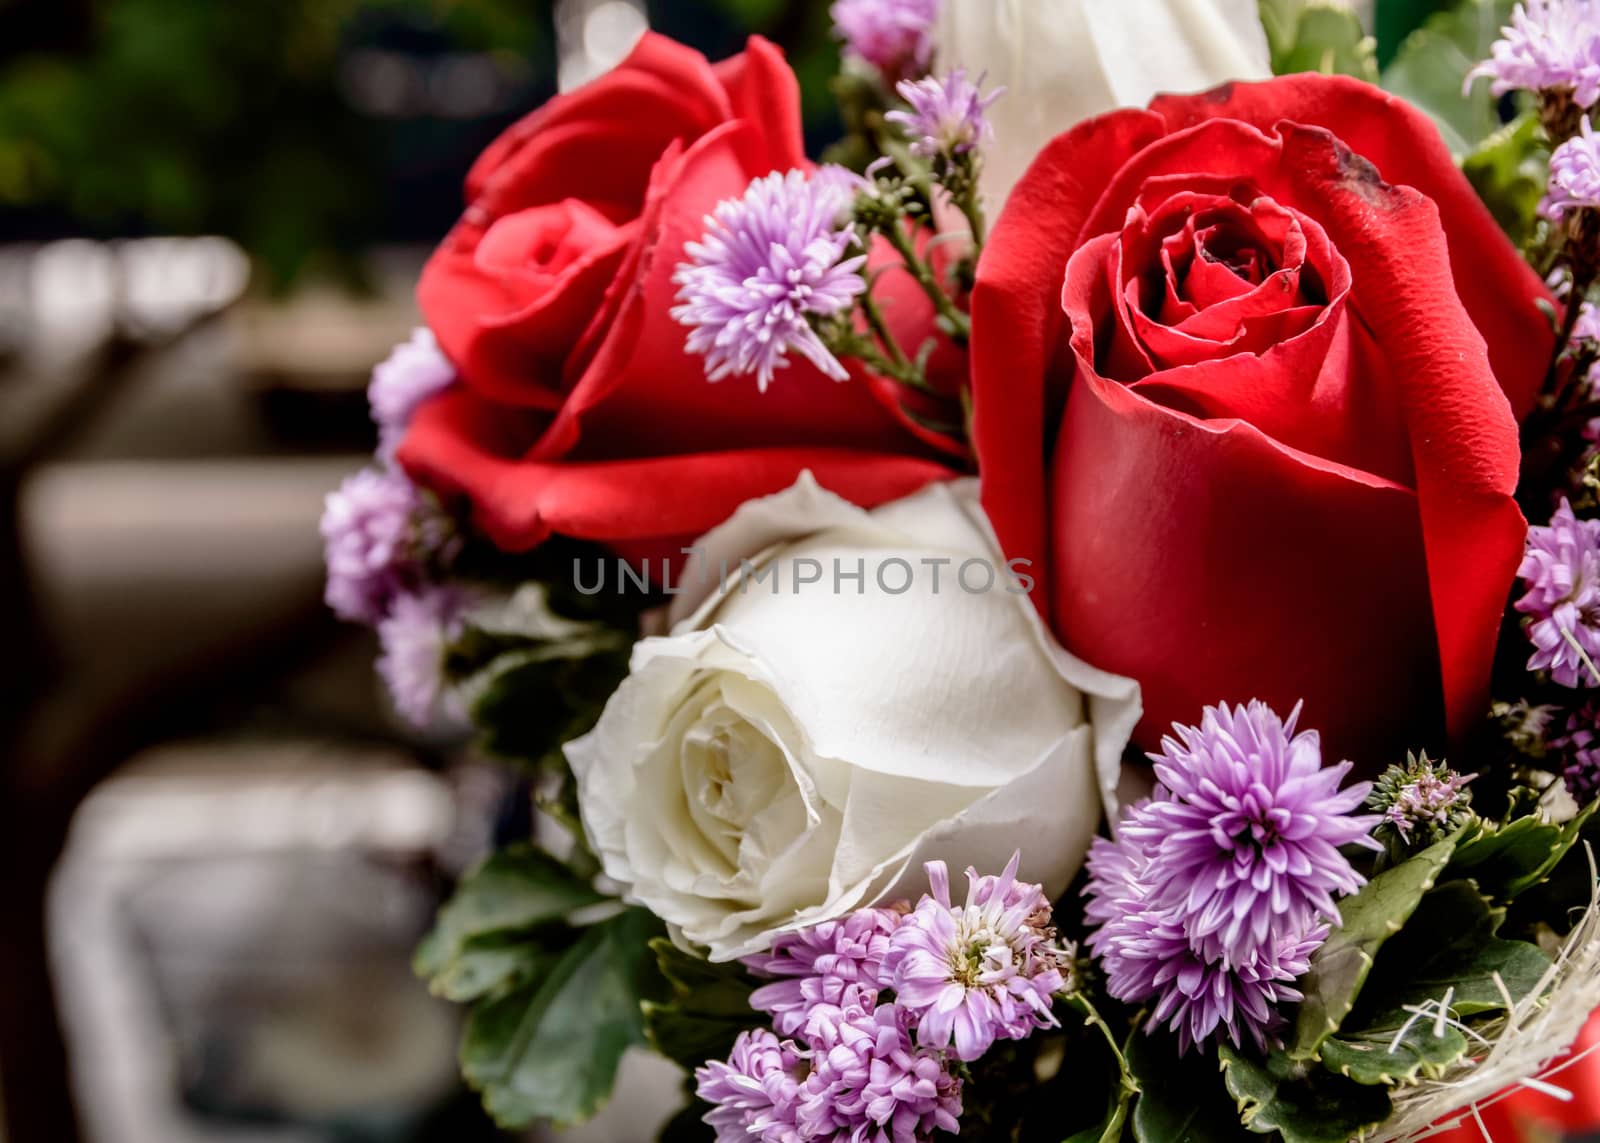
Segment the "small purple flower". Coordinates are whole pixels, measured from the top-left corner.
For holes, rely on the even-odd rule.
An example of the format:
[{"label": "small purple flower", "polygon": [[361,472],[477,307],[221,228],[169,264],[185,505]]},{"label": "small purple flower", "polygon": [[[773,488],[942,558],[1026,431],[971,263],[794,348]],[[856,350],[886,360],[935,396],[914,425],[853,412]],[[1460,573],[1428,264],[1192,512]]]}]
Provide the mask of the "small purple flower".
[{"label": "small purple flower", "polygon": [[1471,797],[1465,788],[1477,775],[1460,775],[1441,765],[1432,765],[1425,759],[1408,769],[1401,777],[1399,785],[1382,816],[1385,824],[1393,829],[1403,841],[1410,842],[1415,831],[1431,838],[1453,824]]},{"label": "small purple flower", "polygon": [[1003,89],[982,96],[978,85],[968,81],[963,69],[957,68],[942,78],[930,77],[914,81],[901,81],[895,89],[911,107],[910,111],[891,111],[884,117],[899,126],[911,142],[911,153],[930,159],[941,155],[949,159],[965,154],[993,136],[993,129],[986,115],[987,110],[1003,93]]},{"label": "small purple flower", "polygon": [[457,585],[432,585],[396,596],[387,617],[377,626],[381,649],[377,667],[387,684],[397,711],[412,725],[424,729],[441,717],[457,722],[465,715],[448,697],[444,658],[450,643],[460,635],[465,615],[472,601],[470,593]]},{"label": "small purple flower", "polygon": [[1516,610],[1530,617],[1526,632],[1535,649],[1527,664],[1530,671],[1548,671],[1556,683],[1573,688],[1600,686],[1600,678],[1595,675],[1595,658],[1600,655],[1600,521],[1578,519],[1564,498],[1548,525],[1529,528],[1525,558],[1518,571],[1527,591],[1515,604]]},{"label": "small purple flower", "polygon": [[1581,123],[1580,133],[1557,148],[1551,158],[1547,193],[1540,205],[1540,216],[1559,223],[1570,212],[1586,209],[1600,209],[1600,141],[1595,138],[1590,120],[1586,115]]},{"label": "small purple flower", "polygon": [[926,864],[931,890],[892,934],[885,969],[891,975],[898,1004],[916,1019],[918,1044],[942,1049],[953,1042],[957,1056],[968,1063],[981,1057],[997,1039],[1023,1040],[1035,1030],[1057,1024],[1051,1010],[1053,996],[1065,986],[1050,921],[1051,907],[1040,886],[1015,880],[1020,854],[1013,857],[1001,876],[980,878],[974,870],[968,869],[969,889],[965,906],[952,906],[947,866],[937,861]]},{"label": "small purple flower", "polygon": [[1118,840],[1096,839],[1089,855],[1086,920],[1099,926],[1086,942],[1106,972],[1107,991],[1115,998],[1133,1004],[1156,1000],[1151,1029],[1164,1023],[1176,1033],[1183,1053],[1221,1032],[1237,1047],[1246,1039],[1263,1048],[1284,1022],[1277,1006],[1302,998],[1292,983],[1307,971],[1310,955],[1325,941],[1329,929],[1323,923],[1275,932],[1232,966],[1204,954],[1185,931],[1181,909],[1153,905],[1159,874],[1153,871],[1153,849],[1134,827],[1147,820],[1153,803],[1146,801],[1126,812]]},{"label": "small purple flower", "polygon": [[1575,103],[1587,109],[1600,99],[1600,16],[1591,0],[1525,0],[1513,11],[1510,25],[1502,28],[1502,37],[1492,46],[1492,57],[1469,73],[1468,84],[1480,77],[1492,78],[1495,96],[1519,89],[1568,92]]},{"label": "small purple flower", "polygon": [[716,1143],[749,1143],[757,1139],[767,1143],[789,1143],[796,1138],[795,1124],[801,1077],[806,1066],[794,1044],[780,1040],[770,1031],[759,1029],[739,1034],[728,1062],[713,1061],[695,1071],[698,1096],[713,1107],[702,1119],[716,1130]]},{"label": "small purple flower", "polygon": [[836,1020],[845,1008],[858,1007],[870,1012],[889,982],[883,967],[891,936],[901,921],[902,913],[888,908],[864,908],[840,920],[826,922],[795,933],[780,934],[768,953],[745,958],[743,963],[758,976],[779,978],[755,990],[750,999],[751,1007],[769,1014],[779,1035],[814,1035],[819,1021]]},{"label": "small purple flower", "polygon": [[934,51],[934,25],[938,16],[939,0],[836,0],[830,11],[836,37],[845,43],[846,54],[862,61],[874,68],[890,83],[925,74],[932,60]]},{"label": "small purple flower", "polygon": [[1549,749],[1561,763],[1563,777],[1570,793],[1583,806],[1600,797],[1600,703],[1591,700],[1570,713],[1561,736],[1550,739]]},{"label": "small purple flower", "polygon": [[400,473],[367,469],[353,474],[327,497],[319,528],[325,544],[326,580],[325,601],[344,620],[374,625],[384,617],[395,595],[416,579],[417,516],[423,507],[415,487]]},{"label": "small purple flower", "polygon": [[1351,894],[1365,882],[1338,849],[1351,844],[1380,848],[1368,834],[1377,817],[1351,815],[1369,795],[1369,782],[1339,789],[1352,763],[1323,768],[1319,736],[1314,730],[1295,735],[1298,705],[1286,722],[1263,703],[1255,700],[1246,706],[1205,708],[1200,727],[1174,726],[1178,736],[1163,738],[1161,754],[1152,756],[1159,786],[1146,814],[1123,827],[1138,843],[1151,848],[1152,904],[1177,911],[1182,927],[1206,958],[1233,967],[1248,965],[1276,949],[1285,935],[1308,932],[1318,918],[1337,919],[1334,893]]},{"label": "small purple flower", "polygon": [[765,392],[776,370],[786,366],[789,351],[800,353],[828,377],[843,381],[850,375],[819,338],[812,322],[848,313],[867,286],[859,271],[866,262],[865,254],[847,254],[857,241],[847,215],[858,181],[842,168],[824,167],[809,178],[801,172],[775,173],[753,181],[743,198],[722,202],[706,221],[708,230],[703,240],[685,245],[690,261],[680,265],[673,279],[681,287],[671,316],[690,328],[687,349],[705,356],[708,379],[715,382],[729,375],[756,374],[759,388]]},{"label": "small purple flower", "polygon": [[431,330],[422,327],[415,330],[409,340],[396,346],[385,360],[374,368],[367,392],[372,418],[380,430],[379,459],[387,464],[393,461],[394,453],[417,408],[425,401],[450,385],[456,378],[455,368],[442,353]]},{"label": "small purple flower", "polygon": [[827,1038],[812,1043],[810,1074],[801,1082],[797,1113],[798,1139],[851,1143],[926,1143],[937,1130],[957,1135],[962,1111],[961,1080],[951,1074],[947,1055],[912,1041],[909,1012],[891,1002],[870,1010],[852,1009],[829,1027]]}]

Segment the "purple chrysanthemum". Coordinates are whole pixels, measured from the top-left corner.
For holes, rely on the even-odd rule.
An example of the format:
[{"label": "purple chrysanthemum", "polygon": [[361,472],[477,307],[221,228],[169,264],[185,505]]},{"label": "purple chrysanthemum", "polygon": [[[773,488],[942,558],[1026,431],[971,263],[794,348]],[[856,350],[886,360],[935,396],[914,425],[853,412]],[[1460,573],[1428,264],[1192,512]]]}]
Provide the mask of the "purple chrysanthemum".
[{"label": "purple chrysanthemum", "polygon": [[884,118],[898,125],[910,140],[912,153],[929,159],[942,155],[948,158],[968,153],[982,142],[993,137],[993,129],[986,115],[987,110],[1003,93],[1003,89],[983,96],[978,85],[966,79],[965,70],[957,68],[942,78],[930,77],[915,81],[907,80],[897,84],[897,91],[910,107],[909,111],[890,111]]},{"label": "purple chrysanthemum", "polygon": [[377,667],[388,686],[396,710],[413,725],[423,729],[441,717],[459,721],[463,712],[453,707],[447,697],[445,655],[450,643],[460,634],[466,612],[471,602],[471,594],[457,585],[432,585],[396,596],[387,617],[378,626],[381,653]]},{"label": "purple chrysanthemum", "polygon": [[846,53],[873,67],[890,82],[925,74],[932,60],[934,49],[934,26],[938,16],[939,0],[836,0],[830,11],[836,37],[844,42]]},{"label": "purple chrysanthemum", "polygon": [[713,1107],[703,1118],[716,1132],[716,1143],[791,1143],[795,1138],[795,1124],[800,1084],[806,1066],[794,1044],[783,1041],[766,1029],[741,1032],[727,1062],[713,1061],[695,1071],[698,1096]]},{"label": "purple chrysanthemum", "polygon": [[431,329],[422,327],[415,330],[409,340],[396,346],[385,360],[374,368],[367,392],[372,417],[380,431],[379,458],[386,463],[392,461],[394,453],[417,408],[426,400],[450,385],[456,376],[454,367],[440,350]]},{"label": "purple chrysanthemum", "polygon": [[1535,649],[1527,664],[1530,671],[1548,671],[1555,682],[1568,687],[1600,687],[1594,664],[1600,653],[1600,520],[1579,520],[1564,498],[1548,525],[1529,528],[1525,558],[1518,570],[1527,592],[1515,604],[1516,610],[1528,616],[1527,634]]},{"label": "purple chrysanthemum", "polygon": [[1146,815],[1124,828],[1151,849],[1155,906],[1177,910],[1183,928],[1208,959],[1239,967],[1276,945],[1286,933],[1305,933],[1318,918],[1337,919],[1334,893],[1351,894],[1365,882],[1338,849],[1353,843],[1379,848],[1368,835],[1377,818],[1351,814],[1368,797],[1370,782],[1339,789],[1352,763],[1323,768],[1319,736],[1314,730],[1295,734],[1298,705],[1286,722],[1263,703],[1254,700],[1246,706],[1205,708],[1200,727],[1175,726],[1177,737],[1163,738],[1161,755],[1152,755],[1159,787]]},{"label": "purple chrysanthemum", "polygon": [[965,906],[952,906],[948,873],[943,861],[926,865],[931,889],[891,936],[885,969],[891,977],[898,1003],[917,1021],[918,1044],[941,1049],[953,1043],[957,1057],[969,1062],[980,1058],[997,1039],[1024,1039],[1037,1029],[1057,1023],[1051,1011],[1053,995],[1065,987],[1058,952],[1054,947],[1050,904],[1040,886],[1015,880],[1020,854],[1014,856],[1000,877],[979,877],[975,870],[968,869],[969,889]]},{"label": "purple chrysanthemum", "polygon": [[1573,101],[1585,109],[1600,99],[1600,15],[1591,0],[1524,0],[1513,12],[1510,22],[1492,48],[1492,57],[1469,73],[1468,83],[1479,77],[1491,78],[1496,96],[1516,89],[1569,92]]},{"label": "purple chrysanthemum", "polygon": [[1580,804],[1585,805],[1600,797],[1600,703],[1591,700],[1570,713],[1561,734],[1548,742],[1549,749],[1559,761],[1565,783],[1570,793]]},{"label": "purple chrysanthemum", "polygon": [[1236,1047],[1246,1040],[1263,1047],[1283,1021],[1277,1006],[1301,999],[1292,983],[1308,969],[1310,956],[1325,940],[1329,929],[1320,920],[1305,927],[1276,930],[1250,954],[1231,966],[1202,952],[1184,929],[1181,909],[1153,904],[1161,874],[1155,867],[1154,848],[1138,826],[1148,821],[1153,802],[1146,801],[1126,812],[1118,840],[1096,839],[1089,856],[1086,919],[1097,927],[1086,942],[1105,970],[1108,993],[1131,1004],[1156,1001],[1151,1028],[1164,1024],[1176,1032],[1182,1052],[1222,1032]]},{"label": "purple chrysanthemum", "polygon": [[810,1057],[811,1071],[801,1083],[796,1118],[799,1139],[849,1143],[927,1143],[936,1131],[958,1134],[961,1111],[961,1080],[951,1074],[947,1055],[912,1041],[909,1012],[890,1002],[872,1010],[851,1009],[828,1028],[828,1039],[813,1043]]},{"label": "purple chrysanthemum", "polygon": [[857,1007],[870,1011],[889,982],[883,968],[891,936],[904,914],[888,908],[866,908],[853,912],[841,920],[825,922],[798,932],[778,935],[768,953],[745,958],[744,964],[759,976],[779,978],[755,990],[750,999],[751,1007],[769,1014],[780,1035],[815,1035],[819,1021],[836,1019],[846,1008]]},{"label": "purple chrysanthemum", "polygon": [[1547,193],[1540,205],[1541,216],[1558,223],[1570,212],[1586,209],[1600,209],[1600,141],[1595,138],[1589,117],[1581,121],[1580,133],[1557,148],[1551,158]]},{"label": "purple chrysanthemum", "polygon": [[848,255],[857,238],[846,217],[854,192],[856,178],[841,168],[824,167],[809,178],[799,170],[755,179],[742,199],[724,201],[706,221],[709,230],[702,241],[685,245],[690,261],[680,265],[673,279],[681,288],[671,316],[690,328],[687,349],[706,357],[707,377],[713,382],[730,375],[756,374],[760,390],[765,391],[776,369],[786,367],[788,352],[798,352],[833,380],[848,380],[848,373],[823,343],[812,322],[848,313],[867,286],[859,271],[867,261],[864,254]]},{"label": "purple chrysanthemum", "polygon": [[376,625],[386,614],[394,597],[414,580],[416,571],[417,518],[422,506],[416,488],[400,473],[365,469],[352,475],[327,497],[319,529],[324,540],[327,577],[324,599],[337,615],[349,621]]}]

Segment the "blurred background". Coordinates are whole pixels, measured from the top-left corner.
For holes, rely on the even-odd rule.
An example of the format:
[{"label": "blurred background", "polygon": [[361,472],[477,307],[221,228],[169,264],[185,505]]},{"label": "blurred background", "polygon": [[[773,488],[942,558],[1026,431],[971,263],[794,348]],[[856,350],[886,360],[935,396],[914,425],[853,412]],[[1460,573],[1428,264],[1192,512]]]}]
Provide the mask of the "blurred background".
[{"label": "blurred background", "polygon": [[[456,1016],[410,974],[409,955],[451,879],[501,837],[528,830],[526,790],[460,743],[419,740],[391,716],[374,677],[371,633],[337,624],[323,608],[319,518],[323,496],[373,448],[364,395],[368,371],[416,322],[411,290],[423,259],[460,210],[460,182],[474,155],[512,119],[619,60],[648,23],[719,58],[759,30],[787,47],[805,85],[808,129],[820,145],[833,133],[825,81],[836,65],[823,2],[803,0],[0,0],[0,1137],[8,1143],[374,1143],[500,1139],[455,1077]],[[639,1097],[587,1129],[587,1140],[647,1140],[661,1106]]]}]

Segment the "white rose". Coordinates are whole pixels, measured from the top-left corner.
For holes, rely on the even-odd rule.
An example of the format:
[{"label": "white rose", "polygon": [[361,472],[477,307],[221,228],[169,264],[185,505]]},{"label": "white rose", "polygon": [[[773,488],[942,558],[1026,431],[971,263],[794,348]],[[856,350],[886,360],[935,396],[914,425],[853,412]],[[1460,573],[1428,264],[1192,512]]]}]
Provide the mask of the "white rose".
[{"label": "white rose", "polygon": [[988,112],[997,137],[986,147],[983,186],[991,216],[997,214],[1009,192],[1048,141],[1083,120],[1118,107],[1143,106],[1158,92],[1198,92],[1228,80],[1266,79],[1271,75],[1269,49],[1255,0],[944,0],[937,35],[940,67],[964,66],[971,74],[987,73],[987,87],[1005,87],[1006,93]]},{"label": "white rose", "polygon": [[811,925],[885,898],[918,891],[922,862],[936,858],[997,870],[1020,848],[1024,875],[1059,893],[1077,870],[1117,780],[1121,753],[1140,712],[1137,684],[1078,662],[1051,639],[999,554],[977,502],[976,480],[938,486],[868,513],[819,488],[808,474],[784,494],[748,503],[702,541],[685,572],[671,635],[639,642],[627,677],[590,734],[568,745],[585,827],[607,874],[689,940],[722,961],[763,949],[776,931]]}]

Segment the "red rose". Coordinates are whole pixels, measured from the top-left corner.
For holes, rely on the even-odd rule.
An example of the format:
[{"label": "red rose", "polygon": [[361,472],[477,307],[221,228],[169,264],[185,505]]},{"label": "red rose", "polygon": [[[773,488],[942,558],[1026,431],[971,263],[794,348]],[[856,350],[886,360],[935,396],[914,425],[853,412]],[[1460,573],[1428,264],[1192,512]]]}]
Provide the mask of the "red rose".
[{"label": "red rose", "polygon": [[[607,542],[633,552],[668,551],[726,518],[742,501],[787,487],[808,467],[822,484],[865,507],[896,498],[948,473],[919,429],[901,412],[890,383],[869,377],[838,384],[796,360],[763,395],[751,378],[708,383],[702,358],[685,353],[686,330],[671,318],[674,270],[717,202],[742,195],[752,179],[775,170],[805,169],[797,83],[777,47],[755,37],[743,54],[712,66],[698,52],[649,34],[619,68],[581,89],[556,98],[505,132],[477,161],[467,179],[468,210],[424,269],[418,293],[422,311],[463,381],[419,410],[398,455],[413,477],[443,493],[467,496],[479,526],[503,549],[525,550],[554,533]],[[931,314],[904,290],[896,317],[932,330]]]},{"label": "red rose", "polygon": [[979,268],[973,331],[976,439],[986,505],[1008,557],[1037,561],[1040,605],[1067,647],[1098,666],[1142,683],[1147,714],[1135,739],[1148,748],[1174,721],[1193,723],[1205,704],[1261,698],[1284,710],[1304,699],[1304,724],[1321,728],[1331,753],[1376,765],[1482,718],[1495,639],[1526,531],[1513,497],[1519,454],[1515,416],[1532,404],[1554,339],[1535,302],[1546,292],[1457,171],[1434,126],[1409,104],[1352,79],[1306,75],[1170,98],[1089,121],[1051,142],[1013,193]]}]

